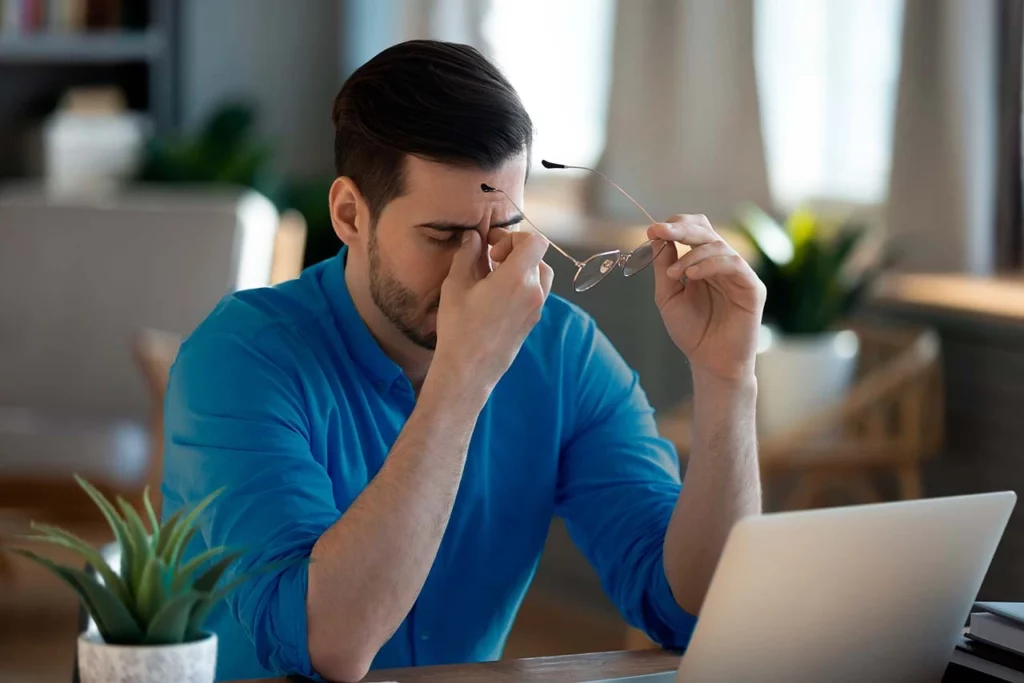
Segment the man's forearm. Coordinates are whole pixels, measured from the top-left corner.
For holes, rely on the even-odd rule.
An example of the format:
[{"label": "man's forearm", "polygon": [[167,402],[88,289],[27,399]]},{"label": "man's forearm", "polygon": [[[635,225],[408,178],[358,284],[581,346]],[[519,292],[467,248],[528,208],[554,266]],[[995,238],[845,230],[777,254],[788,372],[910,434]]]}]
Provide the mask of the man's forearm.
[{"label": "man's forearm", "polygon": [[377,651],[395,632],[415,602],[432,565],[445,530],[460,483],[470,440],[486,396],[484,392],[454,385],[439,372],[426,379],[415,408],[379,472],[338,521],[317,542],[312,552],[307,597],[308,642],[312,664],[322,676],[342,680],[357,680],[363,677]]},{"label": "man's forearm", "polygon": [[734,523],[742,517],[761,513],[761,490],[757,456],[755,409],[757,389],[753,375],[742,380],[728,381],[702,376],[694,372],[694,406],[693,441],[683,489],[673,513],[664,544],[664,558],[666,574],[675,597],[680,606],[691,614],[699,613],[724,544]]}]

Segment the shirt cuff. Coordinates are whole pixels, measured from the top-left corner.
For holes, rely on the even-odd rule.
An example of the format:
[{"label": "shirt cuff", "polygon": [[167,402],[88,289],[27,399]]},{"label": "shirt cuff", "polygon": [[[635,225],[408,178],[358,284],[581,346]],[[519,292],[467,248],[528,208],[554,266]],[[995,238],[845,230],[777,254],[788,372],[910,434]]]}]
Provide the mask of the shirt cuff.
[{"label": "shirt cuff", "polygon": [[270,602],[274,605],[256,618],[264,621],[254,625],[255,642],[257,658],[263,668],[278,675],[300,675],[313,680],[322,681],[313,669],[308,650],[307,618],[305,605],[308,583],[308,561],[302,561],[285,569],[275,577],[269,575],[265,580],[277,580]]},{"label": "shirt cuff", "polygon": [[680,607],[673,594],[664,569],[663,562],[659,561],[657,565],[645,605],[645,620],[649,637],[665,649],[684,651],[688,645],[698,618],[688,613]]}]

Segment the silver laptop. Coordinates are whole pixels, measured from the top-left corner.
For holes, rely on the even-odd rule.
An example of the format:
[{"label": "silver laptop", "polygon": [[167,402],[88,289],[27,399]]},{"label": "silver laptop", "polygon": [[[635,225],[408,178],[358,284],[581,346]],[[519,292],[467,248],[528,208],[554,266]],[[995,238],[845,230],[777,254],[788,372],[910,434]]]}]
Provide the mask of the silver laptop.
[{"label": "silver laptop", "polygon": [[677,671],[613,679],[601,683],[721,683],[938,682],[942,677],[1017,498],[1010,491],[985,494],[768,515],[746,519],[735,525],[720,560],[690,644]]}]

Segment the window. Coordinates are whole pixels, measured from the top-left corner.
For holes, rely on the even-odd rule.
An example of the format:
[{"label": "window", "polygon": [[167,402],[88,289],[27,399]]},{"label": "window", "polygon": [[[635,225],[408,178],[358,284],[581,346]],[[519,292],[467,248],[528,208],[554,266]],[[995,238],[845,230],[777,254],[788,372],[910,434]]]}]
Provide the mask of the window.
[{"label": "window", "polygon": [[490,0],[482,31],[489,55],[501,68],[518,92],[534,122],[536,131],[533,165],[538,168],[542,157],[569,164],[592,166],[603,151],[612,54],[612,31],[615,3],[609,0]]},{"label": "window", "polygon": [[899,63],[903,0],[757,0],[755,7],[755,55],[763,131],[772,194],[780,209],[791,209],[800,203],[817,200],[871,205],[884,203],[888,186]]}]

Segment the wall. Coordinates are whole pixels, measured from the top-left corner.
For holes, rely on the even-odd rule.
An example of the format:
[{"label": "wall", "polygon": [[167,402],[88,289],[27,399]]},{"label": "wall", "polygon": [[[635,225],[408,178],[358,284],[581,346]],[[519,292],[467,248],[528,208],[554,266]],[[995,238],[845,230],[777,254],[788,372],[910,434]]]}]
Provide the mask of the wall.
[{"label": "wall", "polygon": [[193,126],[226,97],[250,96],[260,109],[262,130],[274,144],[283,170],[306,175],[330,171],[332,164],[330,111],[332,100],[340,84],[339,61],[339,2],[312,0],[183,0],[181,22],[181,114],[185,126]]}]

